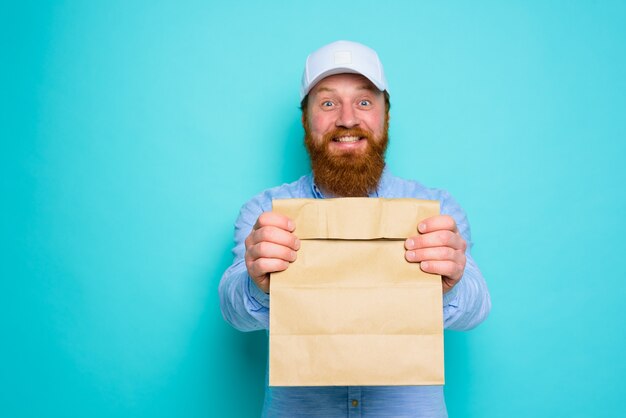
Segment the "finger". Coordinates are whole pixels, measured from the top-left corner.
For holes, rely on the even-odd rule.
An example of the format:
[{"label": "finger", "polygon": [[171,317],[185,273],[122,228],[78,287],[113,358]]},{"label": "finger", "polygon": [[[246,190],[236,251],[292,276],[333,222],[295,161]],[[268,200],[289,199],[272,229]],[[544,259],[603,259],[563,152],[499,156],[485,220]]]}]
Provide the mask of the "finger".
[{"label": "finger", "polygon": [[253,228],[255,230],[259,229],[266,226],[272,226],[288,231],[293,232],[295,229],[295,224],[292,220],[285,216],[281,214],[274,212],[263,212],[257,220]]},{"label": "finger", "polygon": [[262,258],[267,258],[280,259],[285,261],[292,262],[296,260],[296,251],[288,247],[270,242],[266,241],[263,241],[248,248],[247,255],[252,261]]},{"label": "finger", "polygon": [[461,278],[463,270],[461,266],[454,262],[450,261],[430,261],[424,261],[420,263],[421,270],[427,273],[436,274],[447,277],[455,281],[459,280]]},{"label": "finger", "polygon": [[418,231],[421,233],[426,233],[439,230],[446,230],[454,232],[458,231],[455,220],[451,216],[447,215],[438,215],[423,220],[418,226]]},{"label": "finger", "polygon": [[256,278],[255,278],[251,276],[252,279],[259,288],[265,293],[269,293],[269,274],[266,274],[260,277]]},{"label": "finger", "polygon": [[446,276],[442,276],[442,287],[444,295],[446,293],[454,287],[461,280],[454,280]]},{"label": "finger", "polygon": [[427,233],[413,237],[411,237],[405,241],[405,248],[408,250],[412,250],[430,247],[441,247],[446,246],[451,247],[454,249],[465,251],[466,245],[465,241],[460,234],[447,230],[438,230],[433,232]]},{"label": "finger", "polygon": [[249,235],[248,247],[262,242],[269,242],[291,248],[292,249],[297,251],[300,247],[300,240],[292,233],[275,226],[265,226],[253,232]]},{"label": "finger", "polygon": [[286,270],[289,266],[289,262],[283,260],[271,258],[263,258],[250,262],[247,267],[250,277],[258,283],[268,274]]},{"label": "finger", "polygon": [[460,250],[456,250],[451,247],[432,247],[406,251],[405,258],[411,262],[419,262],[429,260],[436,260],[443,261],[447,260],[459,263],[464,255]]}]

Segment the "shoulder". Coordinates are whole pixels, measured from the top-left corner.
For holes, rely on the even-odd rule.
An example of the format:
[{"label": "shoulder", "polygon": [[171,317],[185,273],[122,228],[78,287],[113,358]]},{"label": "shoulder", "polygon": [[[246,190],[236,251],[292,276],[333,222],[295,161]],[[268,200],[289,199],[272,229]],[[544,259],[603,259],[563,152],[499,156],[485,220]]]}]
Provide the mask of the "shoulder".
[{"label": "shoulder", "polygon": [[270,211],[272,208],[272,200],[275,199],[302,198],[307,197],[311,197],[312,178],[310,174],[304,176],[293,182],[270,188],[263,191],[253,197],[244,204],[241,209],[242,213],[247,212],[252,212],[258,216],[262,212]]},{"label": "shoulder", "polygon": [[441,213],[453,216],[458,222],[463,223],[467,222],[465,213],[454,197],[446,189],[428,187],[419,182],[395,176],[386,171],[383,179],[382,186],[382,197],[399,198],[413,198],[439,201]]},{"label": "shoulder", "polygon": [[421,199],[436,200],[440,201],[442,204],[454,199],[452,197],[448,191],[440,188],[434,188],[428,187],[417,181],[402,178],[391,174],[387,172],[383,179],[382,190],[385,197],[390,197],[397,198],[408,197]]}]

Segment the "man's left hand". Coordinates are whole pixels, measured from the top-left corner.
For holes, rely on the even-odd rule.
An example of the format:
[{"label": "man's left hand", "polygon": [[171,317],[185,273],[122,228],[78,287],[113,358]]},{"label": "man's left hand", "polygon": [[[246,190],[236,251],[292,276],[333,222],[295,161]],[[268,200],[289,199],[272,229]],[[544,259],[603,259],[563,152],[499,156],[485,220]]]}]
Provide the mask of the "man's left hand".
[{"label": "man's left hand", "polygon": [[465,251],[468,245],[459,232],[454,219],[447,215],[440,215],[425,219],[418,226],[419,235],[408,238],[405,242],[405,258],[410,262],[419,262],[421,270],[428,273],[437,274],[442,276],[443,293],[448,292],[459,282],[463,274],[466,262]]}]

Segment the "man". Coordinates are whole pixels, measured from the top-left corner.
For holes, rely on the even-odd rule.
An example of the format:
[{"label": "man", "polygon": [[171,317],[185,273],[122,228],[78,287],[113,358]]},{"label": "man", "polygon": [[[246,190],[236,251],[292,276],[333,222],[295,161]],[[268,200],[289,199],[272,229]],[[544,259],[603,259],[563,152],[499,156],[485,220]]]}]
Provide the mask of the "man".
[{"label": "man", "polygon": [[[296,258],[300,245],[292,220],[271,211],[271,200],[278,198],[319,198],[361,196],[388,198],[415,198],[439,200],[442,215],[426,219],[419,226],[416,235],[407,239],[405,257],[408,262],[420,263],[422,271],[442,275],[444,325],[446,329],[466,330],[474,327],[484,320],[490,309],[490,299],[484,280],[469,251],[470,229],[465,213],[446,191],[426,188],[419,183],[394,177],[385,167],[384,156],[388,142],[389,96],[383,69],[376,52],[365,46],[354,42],[338,41],[325,46],[311,54],[306,61],[301,90],[302,120],[305,131],[305,143],[311,159],[312,173],[293,183],[266,190],[243,206],[235,226],[234,262],[223,275],[219,288],[222,311],[226,320],[239,330],[246,331],[268,328],[270,273],[286,270]],[[330,417],[447,417],[442,386],[377,387],[267,387],[263,415],[285,417],[309,416]]]}]

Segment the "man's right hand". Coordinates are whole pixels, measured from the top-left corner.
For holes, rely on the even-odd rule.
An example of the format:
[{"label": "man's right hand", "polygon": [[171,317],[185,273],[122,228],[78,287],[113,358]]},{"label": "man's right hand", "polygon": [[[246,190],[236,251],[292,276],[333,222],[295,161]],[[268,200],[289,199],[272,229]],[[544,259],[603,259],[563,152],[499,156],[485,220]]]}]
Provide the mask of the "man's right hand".
[{"label": "man's right hand", "polygon": [[300,247],[300,241],[293,233],[295,226],[294,222],[283,215],[273,212],[265,212],[259,216],[251,232],[245,240],[245,261],[249,275],[259,288],[266,293],[269,293],[269,281],[270,273],[286,270],[291,262],[296,261],[296,252]]}]

